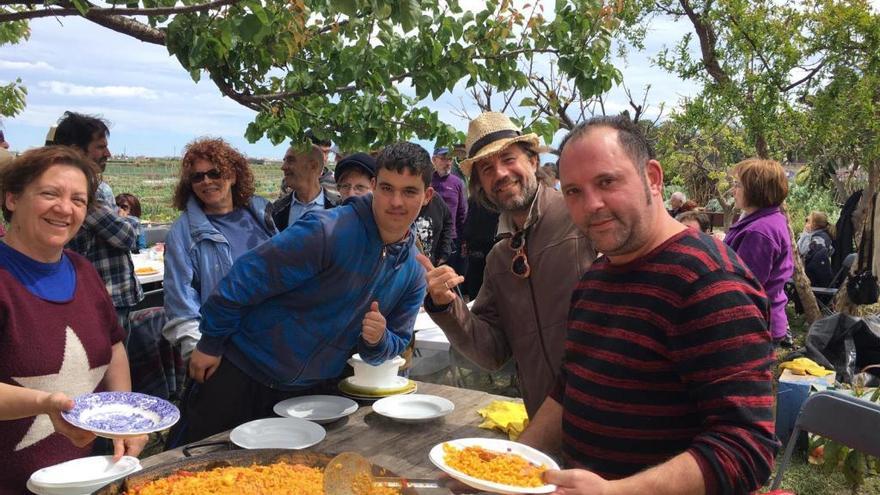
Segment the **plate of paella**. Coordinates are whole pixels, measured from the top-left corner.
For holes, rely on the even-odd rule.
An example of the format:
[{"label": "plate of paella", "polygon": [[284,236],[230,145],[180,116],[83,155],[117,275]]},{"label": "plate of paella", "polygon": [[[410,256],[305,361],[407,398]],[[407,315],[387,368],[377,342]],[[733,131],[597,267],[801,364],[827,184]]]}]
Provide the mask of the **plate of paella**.
[{"label": "plate of paella", "polygon": [[556,470],[560,469],[557,463],[547,455],[531,447],[520,443],[499,439],[475,438],[465,438],[443,442],[436,445],[430,450],[429,457],[434,465],[454,478],[478,490],[502,494],[531,494],[550,493],[556,490],[556,485],[544,484],[543,473],[548,470]]}]

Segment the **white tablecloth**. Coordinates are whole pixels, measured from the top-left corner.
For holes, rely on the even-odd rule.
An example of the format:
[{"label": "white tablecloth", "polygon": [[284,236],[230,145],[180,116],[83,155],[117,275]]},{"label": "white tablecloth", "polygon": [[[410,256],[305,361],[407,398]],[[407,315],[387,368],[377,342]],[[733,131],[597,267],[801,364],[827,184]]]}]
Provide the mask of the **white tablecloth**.
[{"label": "white tablecloth", "polygon": [[[148,251],[136,254],[131,254],[137,279],[142,285],[147,283],[160,282],[164,281],[164,262],[160,259],[152,259]],[[145,274],[139,274],[137,269],[145,269],[150,268],[157,270],[153,273]]]},{"label": "white tablecloth", "polygon": [[[422,308],[418,314],[414,327],[416,343],[416,348],[425,350],[440,351],[448,351],[450,347],[449,341],[442,330],[436,325],[426,311]],[[467,306],[471,308],[473,304],[472,300]]]}]

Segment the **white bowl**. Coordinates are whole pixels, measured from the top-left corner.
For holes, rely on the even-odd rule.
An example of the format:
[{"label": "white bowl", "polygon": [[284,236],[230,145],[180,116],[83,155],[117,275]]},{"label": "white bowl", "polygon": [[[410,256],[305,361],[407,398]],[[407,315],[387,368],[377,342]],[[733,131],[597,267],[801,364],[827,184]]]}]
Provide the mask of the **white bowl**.
[{"label": "white bowl", "polygon": [[406,362],[404,358],[397,356],[376,366],[369,364],[362,359],[359,354],[355,354],[348,360],[348,364],[352,366],[357,384],[363,387],[381,387],[386,384],[392,382],[397,376],[400,367]]}]

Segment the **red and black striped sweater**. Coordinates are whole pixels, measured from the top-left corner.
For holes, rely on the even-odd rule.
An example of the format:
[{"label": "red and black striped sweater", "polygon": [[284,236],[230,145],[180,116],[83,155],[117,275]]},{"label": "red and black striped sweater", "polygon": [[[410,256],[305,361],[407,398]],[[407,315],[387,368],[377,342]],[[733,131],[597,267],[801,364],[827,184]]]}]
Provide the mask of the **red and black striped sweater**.
[{"label": "red and black striped sweater", "polygon": [[586,468],[611,480],[628,476],[687,451],[696,458],[706,481],[707,493],[747,493],[760,487],[769,476],[778,442],[775,436],[771,369],[773,352],[768,326],[768,301],[759,283],[732,250],[715,238],[688,229],[636,261],[618,267],[600,259],[582,278],[572,296],[563,373],[552,397],[563,406],[563,452],[570,467]]}]

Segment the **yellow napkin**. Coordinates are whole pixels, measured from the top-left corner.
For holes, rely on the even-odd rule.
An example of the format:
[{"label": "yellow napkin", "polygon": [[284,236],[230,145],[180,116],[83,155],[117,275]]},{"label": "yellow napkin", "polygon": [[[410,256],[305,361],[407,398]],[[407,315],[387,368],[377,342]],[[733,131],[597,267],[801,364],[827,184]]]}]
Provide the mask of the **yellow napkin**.
[{"label": "yellow napkin", "polygon": [[494,401],[486,407],[477,411],[485,419],[478,427],[488,429],[497,429],[508,434],[510,440],[516,440],[520,435],[528,424],[528,417],[523,403],[507,401]]},{"label": "yellow napkin", "polygon": [[788,369],[793,373],[799,375],[804,375],[809,374],[815,376],[822,377],[833,373],[833,371],[827,369],[808,358],[797,358],[793,360],[781,363],[780,368]]}]

